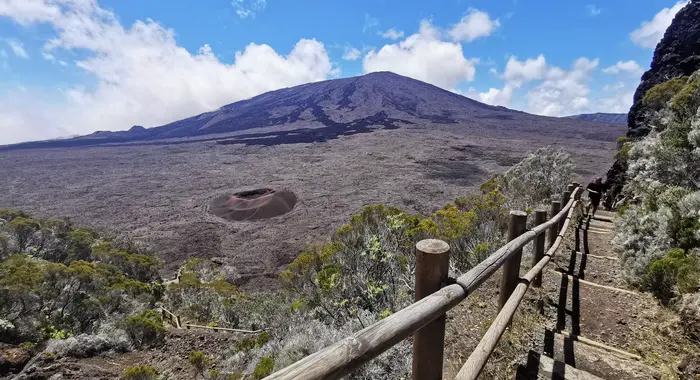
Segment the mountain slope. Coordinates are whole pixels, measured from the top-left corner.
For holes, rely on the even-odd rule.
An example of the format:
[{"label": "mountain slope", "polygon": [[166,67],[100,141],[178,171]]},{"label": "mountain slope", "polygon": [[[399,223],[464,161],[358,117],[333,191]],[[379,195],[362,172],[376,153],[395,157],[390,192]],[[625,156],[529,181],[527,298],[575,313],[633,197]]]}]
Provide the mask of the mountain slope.
[{"label": "mountain slope", "polygon": [[607,123],[612,123],[627,124],[627,114],[607,113],[593,113],[591,114],[582,114],[567,116],[566,118],[581,120],[592,121]]},{"label": "mountain slope", "polygon": [[[267,145],[302,142],[323,141],[343,135],[370,132],[376,128],[392,129],[408,126],[424,127],[442,124],[511,131],[535,131],[547,129],[571,132],[572,127],[578,132],[595,137],[600,133],[600,124],[576,124],[556,118],[543,117],[481,103],[423,82],[388,72],[379,72],[356,77],[331,80],[282,89],[224,106],[215,111],[205,113],[158,127],[148,129],[136,126],[125,132],[96,132],[90,135],[65,140],[24,143],[4,148],[63,147],[127,143],[144,143],[171,139],[220,140],[234,136],[248,144],[262,144]],[[258,130],[243,137],[241,131]],[[238,143],[235,137],[227,142]]]}]

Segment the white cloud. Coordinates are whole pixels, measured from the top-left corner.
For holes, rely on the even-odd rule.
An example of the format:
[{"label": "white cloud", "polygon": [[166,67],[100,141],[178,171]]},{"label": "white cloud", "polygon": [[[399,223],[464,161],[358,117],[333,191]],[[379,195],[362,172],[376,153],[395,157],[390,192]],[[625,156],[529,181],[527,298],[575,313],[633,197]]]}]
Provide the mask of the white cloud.
[{"label": "white cloud", "polygon": [[423,20],[420,26],[419,32],[410,36],[398,43],[383,46],[379,51],[372,50],[364,57],[363,68],[365,73],[380,71],[391,71],[436,85],[446,89],[454,89],[456,85],[464,81],[472,81],[476,71],[474,65],[479,60],[465,58],[461,44],[441,40],[440,32],[429,21]]},{"label": "white cloud", "polygon": [[490,36],[494,30],[500,26],[500,23],[498,19],[492,20],[487,13],[472,8],[465,16],[463,16],[459,23],[455,24],[449,32],[449,35],[456,41],[472,41],[480,37]]},{"label": "white cloud", "polygon": [[547,64],[544,55],[540,55],[534,59],[527,59],[524,61],[518,61],[516,57],[514,56],[509,57],[503,76],[504,79],[515,87],[519,87],[524,83],[539,79],[543,79],[547,71]]},{"label": "white cloud", "polygon": [[672,21],[677,12],[690,2],[688,1],[680,1],[670,8],[664,8],[655,15],[652,20],[643,22],[639,28],[630,33],[630,37],[633,42],[638,45],[645,48],[655,48],[658,43],[662,38],[666,30]]},{"label": "white cloud", "polygon": [[514,88],[511,84],[506,84],[503,89],[491,88],[486,92],[478,92],[474,89],[470,89],[469,96],[484,103],[496,106],[502,106],[506,107],[510,106],[513,96]]},{"label": "white cloud", "polygon": [[363,26],[362,31],[364,33],[369,30],[375,28],[379,25],[379,21],[377,18],[373,17],[366,13],[365,13]]},{"label": "white cloud", "polygon": [[22,43],[19,41],[11,39],[5,39],[5,41],[12,51],[16,56],[22,58],[27,59],[30,57],[29,56],[24,48]]},{"label": "white cloud", "polygon": [[389,29],[379,34],[384,38],[390,39],[393,40],[397,40],[404,37],[404,33],[403,31],[399,31],[393,28]]},{"label": "white cloud", "polygon": [[259,12],[263,11],[266,7],[266,0],[232,0],[231,4],[234,8],[238,16],[243,19],[250,17],[254,17]]},{"label": "white cloud", "polygon": [[597,8],[594,4],[588,4],[586,7],[586,9],[589,15],[593,17],[598,16],[602,11],[602,9],[601,8]]},{"label": "white cloud", "polygon": [[569,72],[558,67],[549,67],[545,75],[543,82],[528,92],[527,96],[528,106],[528,111],[537,114],[551,116],[560,116],[580,113],[588,108],[590,104],[588,97],[590,90],[587,84],[593,70],[600,64],[598,59],[591,60],[583,57],[575,61]]},{"label": "white cloud", "polygon": [[543,54],[535,58],[529,58],[522,61],[513,56],[509,57],[504,72],[500,76],[506,81],[503,89],[491,88],[486,92],[473,92],[472,95],[477,99],[485,103],[493,105],[510,106],[515,90],[530,82],[540,82],[526,93],[527,104],[527,111],[538,114],[556,116],[573,113],[586,108],[589,104],[588,96],[590,90],[586,83],[590,78],[590,74],[598,65],[598,60],[589,60],[585,58],[580,58],[574,62],[571,70],[567,71],[556,66],[549,66]]},{"label": "white cloud", "polygon": [[603,69],[603,72],[610,74],[627,73],[633,74],[637,74],[637,75],[641,74],[645,71],[635,60],[630,60],[625,62],[619,61],[614,65]]},{"label": "white cloud", "polygon": [[607,84],[603,86],[599,98],[595,100],[592,109],[597,112],[620,113],[627,113],[629,110],[633,102],[633,98],[637,82],[625,82],[619,81],[613,84]]},{"label": "white cloud", "polygon": [[356,60],[360,58],[362,54],[362,52],[358,49],[350,46],[346,46],[345,49],[342,59],[347,60]]},{"label": "white cloud", "polygon": [[[100,8],[94,0],[5,0],[0,3],[0,13],[26,25],[43,21],[56,31],[56,36],[46,43],[44,52],[51,54],[58,49],[87,52],[89,57],[74,63],[80,68],[95,77],[96,85],[87,88],[78,86],[62,90],[61,97],[39,105],[35,99],[42,99],[40,88],[24,98],[24,102],[15,99],[12,113],[0,112],[0,143],[10,143],[30,139],[43,139],[69,134],[83,134],[98,130],[123,130],[135,125],[154,126],[215,109],[223,105],[257,95],[267,91],[325,79],[335,73],[324,45],[314,39],[301,39],[288,55],[281,55],[268,45],[249,44],[243,51],[236,52],[234,63],[222,63],[213,53],[209,45],[204,45],[194,54],[177,45],[174,32],[153,21],[137,21],[129,28],[122,26],[112,12]],[[31,111],[41,107],[45,119],[39,119]]]}]

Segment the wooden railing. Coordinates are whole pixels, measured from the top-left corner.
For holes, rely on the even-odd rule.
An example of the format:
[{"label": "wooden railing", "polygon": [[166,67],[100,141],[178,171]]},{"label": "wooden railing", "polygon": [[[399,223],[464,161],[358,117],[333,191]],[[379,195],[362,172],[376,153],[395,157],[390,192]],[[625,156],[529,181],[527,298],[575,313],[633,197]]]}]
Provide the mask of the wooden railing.
[{"label": "wooden railing", "polygon": [[263,332],[263,330],[247,330],[230,328],[214,326],[208,326],[200,325],[189,323],[182,323],[181,317],[173,313],[161,306],[162,320],[169,323],[174,327],[180,329],[191,329],[189,328],[207,329],[217,331],[225,331],[241,333],[248,333],[255,334]]},{"label": "wooden railing", "polygon": [[[500,312],[455,378],[461,380],[474,379],[478,377],[512,318],[530,284],[540,287],[542,271],[561,244],[582,191],[578,184],[571,184],[563,194],[561,202],[552,202],[550,219],[546,221],[546,211],[540,210],[535,211],[535,227],[526,232],[527,214],[521,211],[511,211],[509,224],[508,243],[493,253],[486,259],[448,285],[447,270],[449,259],[449,246],[444,242],[432,239],[421,241],[416,246],[416,302],[386,318],[381,320],[334,344],[304,358],[291,365],[272,374],[266,378],[271,380],[290,379],[313,380],[342,378],[399,342],[413,335],[413,355],[412,378],[416,380],[442,380],[445,324],[445,313],[461,302],[502,266],[503,270],[499,300]],[[522,279],[519,275],[523,247],[534,240],[532,268]],[[545,234],[549,235],[549,249],[545,252]]]}]

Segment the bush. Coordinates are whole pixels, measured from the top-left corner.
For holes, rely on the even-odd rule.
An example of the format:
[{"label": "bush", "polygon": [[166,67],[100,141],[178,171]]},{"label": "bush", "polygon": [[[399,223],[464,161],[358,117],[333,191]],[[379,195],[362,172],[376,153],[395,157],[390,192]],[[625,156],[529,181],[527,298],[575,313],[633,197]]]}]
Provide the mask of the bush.
[{"label": "bush", "polygon": [[697,290],[700,283],[700,261],[696,255],[687,253],[681,249],[672,249],[667,252],[663,258],[653,260],[649,266],[650,289],[662,300],[667,301],[672,298],[676,290],[681,294],[693,292]]},{"label": "bush", "polygon": [[256,339],[250,338],[245,338],[238,342],[236,348],[237,346],[238,351],[247,351],[252,349],[256,347]]},{"label": "bush", "polygon": [[263,356],[258,363],[255,368],[253,373],[254,379],[261,379],[271,374],[274,367],[275,362],[273,358],[268,356]]},{"label": "bush", "polygon": [[630,143],[624,143],[617,152],[614,157],[617,159],[627,159],[629,155],[629,153],[633,145]]},{"label": "bush", "polygon": [[121,352],[125,352],[130,349],[128,340],[122,333],[117,332],[110,334],[103,334],[91,335],[83,334],[65,339],[59,340],[50,340],[45,349],[61,357],[69,357],[82,358],[91,357],[106,351]]},{"label": "bush", "polygon": [[678,118],[685,119],[689,118],[696,113],[700,104],[700,76],[693,76],[687,81],[683,87],[671,100],[671,108]]},{"label": "bush", "polygon": [[680,77],[678,78],[674,78],[665,82],[655,85],[645,93],[642,102],[645,106],[649,107],[655,110],[660,110],[665,107],[668,102],[684,87],[687,81],[688,77]]},{"label": "bush", "polygon": [[257,338],[256,343],[258,347],[261,347],[266,344],[269,340],[269,333],[267,332],[263,332],[259,334]]},{"label": "bush", "polygon": [[13,234],[16,242],[18,251],[22,253],[26,251],[34,233],[40,229],[39,223],[30,218],[20,216],[12,219],[8,225],[9,228]]},{"label": "bush", "polygon": [[139,346],[153,347],[162,343],[165,335],[165,329],[160,315],[152,310],[144,310],[142,313],[127,317],[126,322],[126,332],[134,344],[134,345]]},{"label": "bush", "polygon": [[506,207],[510,209],[524,210],[529,207],[536,208],[543,202],[548,203],[552,200],[557,200],[566,187],[571,181],[575,167],[570,155],[562,150],[557,150],[551,147],[546,147],[531,153],[521,161],[509,169],[503,174],[497,177],[497,181],[502,187],[502,192],[506,199]]},{"label": "bush", "polygon": [[134,366],[129,368],[123,373],[122,378],[124,380],[155,380],[157,376],[157,372],[153,366],[147,365],[142,365],[140,366]]},{"label": "bush", "polygon": [[196,373],[203,376],[204,371],[209,364],[209,359],[203,352],[199,351],[192,351],[189,357],[189,361],[195,370]]},{"label": "bush", "polygon": [[281,275],[281,282],[309,308],[317,311],[323,319],[342,325],[350,318],[359,318],[363,310],[372,313],[379,313],[387,309],[398,310],[407,304],[411,298],[407,292],[411,286],[414,277],[409,274],[414,262],[413,246],[421,233],[420,218],[401,212],[398,208],[375,205],[365,207],[362,212],[351,217],[350,223],[338,229],[329,243],[312,247],[295,259]]}]

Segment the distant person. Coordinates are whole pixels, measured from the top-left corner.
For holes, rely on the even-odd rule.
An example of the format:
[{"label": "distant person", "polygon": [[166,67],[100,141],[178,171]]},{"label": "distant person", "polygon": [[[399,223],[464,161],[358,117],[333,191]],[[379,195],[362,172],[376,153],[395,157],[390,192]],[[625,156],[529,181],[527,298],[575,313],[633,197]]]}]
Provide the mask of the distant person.
[{"label": "distant person", "polygon": [[601,200],[602,194],[604,190],[604,186],[602,182],[602,178],[597,178],[592,182],[587,185],[588,196],[590,201],[587,207],[587,213],[592,217],[596,212]]}]

